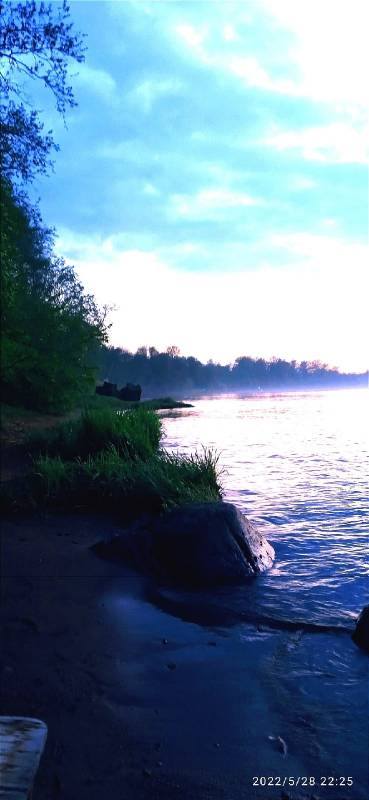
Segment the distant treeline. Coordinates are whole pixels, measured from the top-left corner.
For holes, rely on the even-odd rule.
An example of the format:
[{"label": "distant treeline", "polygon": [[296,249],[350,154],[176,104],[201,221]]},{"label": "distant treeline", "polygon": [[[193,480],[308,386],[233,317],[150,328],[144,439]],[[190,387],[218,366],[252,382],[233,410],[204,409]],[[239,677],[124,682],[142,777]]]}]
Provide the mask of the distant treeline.
[{"label": "distant treeline", "polygon": [[185,393],[198,392],[212,392],[252,390],[259,390],[313,388],[355,387],[366,386],[368,379],[368,373],[356,374],[344,374],[318,361],[289,362],[279,358],[266,359],[241,356],[232,364],[222,365],[211,360],[205,364],[194,357],[185,357],[180,355],[178,348],[170,346],[166,352],[159,352],[153,347],[140,347],[134,354],[124,349],[104,346],[101,351],[100,378],[119,384],[130,382],[142,384],[144,395],[173,391]]}]

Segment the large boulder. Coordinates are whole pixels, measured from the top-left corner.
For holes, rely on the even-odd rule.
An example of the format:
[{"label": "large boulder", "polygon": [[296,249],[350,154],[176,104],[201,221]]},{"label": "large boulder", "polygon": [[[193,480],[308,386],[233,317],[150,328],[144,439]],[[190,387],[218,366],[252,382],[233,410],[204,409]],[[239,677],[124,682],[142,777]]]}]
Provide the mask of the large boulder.
[{"label": "large boulder", "polygon": [[96,549],[103,556],[132,563],[137,568],[153,574],[162,579],[188,586],[207,586],[240,583],[272,566],[275,555],[273,548],[246,517],[232,503],[216,502],[183,506],[149,522],[136,524],[109,542],[97,544]]},{"label": "large boulder", "polygon": [[352,636],[353,641],[361,648],[365,650],[369,653],[369,605],[365,605],[357,620],[356,627],[354,632]]}]

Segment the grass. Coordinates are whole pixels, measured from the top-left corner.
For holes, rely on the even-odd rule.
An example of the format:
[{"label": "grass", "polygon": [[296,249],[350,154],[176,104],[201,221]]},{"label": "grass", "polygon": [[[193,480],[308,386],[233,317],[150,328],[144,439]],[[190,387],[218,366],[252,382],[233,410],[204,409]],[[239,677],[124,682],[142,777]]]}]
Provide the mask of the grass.
[{"label": "grass", "polygon": [[36,413],[31,411],[20,406],[11,405],[2,402],[0,405],[0,418],[2,427],[9,419],[11,420],[20,416],[23,416],[31,418]]},{"label": "grass", "polygon": [[84,411],[81,417],[32,435],[28,443],[35,454],[33,471],[27,479],[2,486],[2,498],[6,510],[13,509],[52,507],[112,512],[122,517],[134,517],[144,513],[160,513],[173,507],[193,502],[209,502],[219,500],[222,494],[218,456],[210,449],[188,456],[169,453],[160,449],[162,426],[161,420],[153,410],[141,408],[119,412],[105,409]]},{"label": "grass", "polygon": [[59,457],[41,456],[35,464],[35,473],[33,479],[33,494],[42,505],[51,503],[60,506],[79,507],[103,511],[113,511],[119,515],[137,515],[145,512],[158,513],[180,505],[195,502],[209,502],[219,500],[221,496],[221,489],[217,456],[210,450],[188,456],[173,455],[162,451],[147,460],[126,461],[115,448],[111,448],[83,461],[65,462]]},{"label": "grass", "polygon": [[92,410],[97,410],[105,408],[120,410],[139,408],[154,410],[170,410],[180,408],[188,408],[193,407],[191,404],[176,400],[170,397],[164,397],[138,401],[122,401],[117,398],[99,395],[94,395],[85,400],[85,408]]},{"label": "grass", "polygon": [[12,405],[0,402],[0,428],[3,439],[9,439],[12,443],[23,444],[30,430],[43,431],[46,427],[50,428],[60,424],[60,420],[78,419],[85,411],[122,411],[139,408],[149,410],[167,410],[190,407],[190,404],[177,401],[170,397],[166,397],[136,402],[123,401],[113,397],[106,397],[95,394],[82,397],[78,407],[66,414],[62,413],[40,412],[17,405]]},{"label": "grass", "polygon": [[162,431],[161,422],[158,416],[152,411],[139,408],[122,412],[113,411],[105,409],[98,410],[87,410],[83,412],[80,418],[66,422],[52,429],[36,432],[30,435],[28,443],[32,452],[51,456],[56,455],[68,460],[78,458],[83,459],[97,454],[113,446],[118,454],[127,460],[146,459],[153,455],[158,450]]}]

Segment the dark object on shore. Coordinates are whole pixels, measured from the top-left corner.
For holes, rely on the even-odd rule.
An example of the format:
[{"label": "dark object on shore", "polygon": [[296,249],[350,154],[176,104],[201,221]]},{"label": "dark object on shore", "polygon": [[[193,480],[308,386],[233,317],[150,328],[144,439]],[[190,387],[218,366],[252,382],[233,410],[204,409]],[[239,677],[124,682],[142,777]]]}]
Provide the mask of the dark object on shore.
[{"label": "dark object on shore", "polygon": [[139,569],[176,584],[200,587],[239,583],[271,567],[275,556],[274,549],[241,512],[230,503],[215,502],[183,506],[149,522],[138,523],[110,541],[95,546],[96,552],[104,557],[127,561]]},{"label": "dark object on shore", "polygon": [[100,385],[96,387],[96,393],[100,395],[112,397],[116,397],[117,395],[117,385],[107,381],[104,381],[103,385]]},{"label": "dark object on shore", "polygon": [[114,397],[124,401],[140,401],[142,392],[141,386],[137,384],[128,383],[119,390],[116,384],[106,381],[104,381],[103,385],[97,386],[96,391],[97,394],[105,396]]},{"label": "dark object on shore", "polygon": [[136,385],[131,383],[127,383],[126,386],[121,388],[118,392],[116,396],[125,401],[140,401],[142,390],[140,385]]},{"label": "dark object on shore", "polygon": [[47,726],[43,721],[29,717],[7,716],[0,716],[1,761],[0,792],[1,798],[14,797],[22,798],[31,797],[35,776],[37,772],[41,756],[43,752],[47,736]]},{"label": "dark object on shore", "polygon": [[352,638],[356,645],[364,650],[369,653],[369,605],[366,605],[362,610],[357,620],[356,627],[354,632]]}]

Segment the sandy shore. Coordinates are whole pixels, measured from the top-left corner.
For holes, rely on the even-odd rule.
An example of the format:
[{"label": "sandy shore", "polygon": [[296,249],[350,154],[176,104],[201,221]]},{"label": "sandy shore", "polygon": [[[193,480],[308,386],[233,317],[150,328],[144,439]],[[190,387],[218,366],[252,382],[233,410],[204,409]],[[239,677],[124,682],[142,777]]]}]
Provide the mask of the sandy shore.
[{"label": "sandy shore", "polygon": [[47,723],[50,732],[38,776],[33,800],[126,800],[184,798],[190,800],[244,800],[248,798],[321,798],[356,800],[364,795],[348,791],[290,790],[253,788],[253,776],[306,775],[306,756],[313,765],[318,756],[317,744],[307,728],[301,730],[301,740],[287,741],[288,753],[268,736],[284,734],[283,718],[288,700],[274,682],[274,666],[281,652],[299,641],[295,634],[260,631],[253,625],[236,634],[219,620],[191,618],[174,609],[170,614],[151,601],[156,595],[148,582],[127,569],[98,559],[89,546],[116,531],[114,524],[100,518],[51,515],[9,520],[3,526],[2,555],[3,630],[2,713],[40,717]]}]

